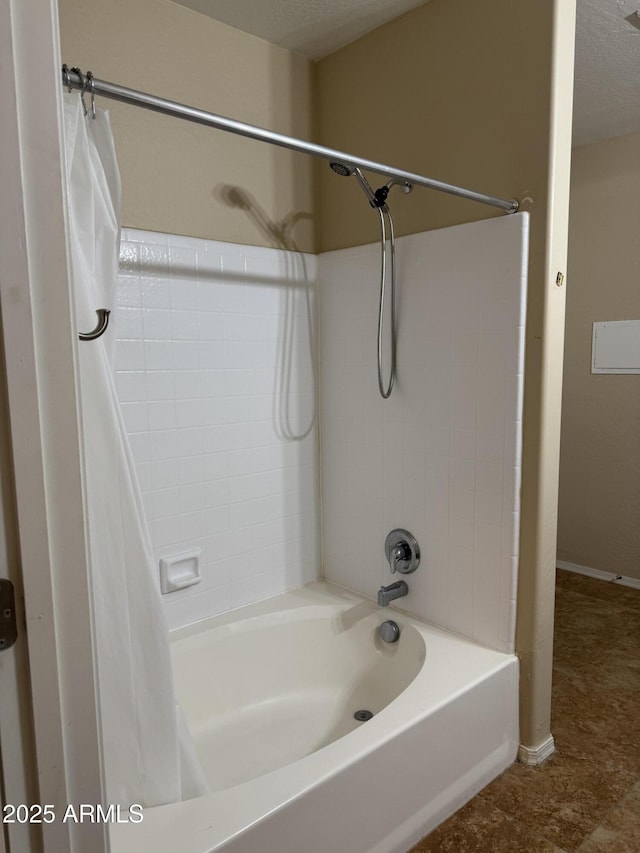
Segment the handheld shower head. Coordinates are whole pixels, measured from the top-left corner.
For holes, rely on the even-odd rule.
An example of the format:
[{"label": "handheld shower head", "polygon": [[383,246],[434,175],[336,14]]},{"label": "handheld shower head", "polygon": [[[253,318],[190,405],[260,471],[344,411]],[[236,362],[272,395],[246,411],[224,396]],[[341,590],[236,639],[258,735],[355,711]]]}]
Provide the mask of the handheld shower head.
[{"label": "handheld shower head", "polygon": [[372,207],[376,207],[375,196],[374,191],[358,167],[354,167],[338,162],[332,161],[330,164],[331,169],[337,174],[344,177],[354,175]]},{"label": "handheld shower head", "polygon": [[356,167],[353,172],[360,186],[372,207],[376,207],[375,200],[375,193],[360,169]]},{"label": "handheld shower head", "polygon": [[351,176],[354,172],[354,168],[342,163],[336,162],[330,162],[330,166],[333,171],[337,174],[341,176]]},{"label": "handheld shower head", "polygon": [[413,185],[407,181],[403,181],[393,178],[374,192],[368,182],[359,168],[335,161],[330,161],[330,168],[338,175],[346,177],[355,175],[361,187],[372,207],[382,207],[385,205],[389,192],[394,185],[398,185],[403,193],[407,194],[412,191]]}]

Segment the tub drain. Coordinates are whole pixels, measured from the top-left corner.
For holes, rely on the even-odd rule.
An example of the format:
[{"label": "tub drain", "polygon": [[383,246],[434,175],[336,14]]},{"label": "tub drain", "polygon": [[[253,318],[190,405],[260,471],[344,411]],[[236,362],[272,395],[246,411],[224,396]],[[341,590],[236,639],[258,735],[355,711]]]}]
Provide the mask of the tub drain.
[{"label": "tub drain", "polygon": [[358,721],[368,721],[373,717],[373,713],[371,711],[362,709],[364,710],[359,710],[354,713],[354,718]]}]

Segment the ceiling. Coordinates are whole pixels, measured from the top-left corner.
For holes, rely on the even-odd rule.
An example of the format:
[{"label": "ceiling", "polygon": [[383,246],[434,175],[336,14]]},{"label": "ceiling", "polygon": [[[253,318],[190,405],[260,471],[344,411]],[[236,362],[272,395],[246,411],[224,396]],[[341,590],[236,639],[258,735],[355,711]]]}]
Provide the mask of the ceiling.
[{"label": "ceiling", "polygon": [[427,0],[174,0],[179,4],[205,14],[224,23],[305,56],[313,60],[318,60],[407,11],[423,4]]},{"label": "ceiling", "polygon": [[[574,144],[588,143],[640,130],[640,31],[624,19],[640,8],[640,0],[577,0],[577,21],[574,118]],[[429,0],[174,0],[182,5],[315,60],[322,58],[388,21]]]},{"label": "ceiling", "polygon": [[581,144],[640,131],[640,31],[624,19],[640,8],[640,0],[577,0],[577,22],[574,100],[574,144]]}]

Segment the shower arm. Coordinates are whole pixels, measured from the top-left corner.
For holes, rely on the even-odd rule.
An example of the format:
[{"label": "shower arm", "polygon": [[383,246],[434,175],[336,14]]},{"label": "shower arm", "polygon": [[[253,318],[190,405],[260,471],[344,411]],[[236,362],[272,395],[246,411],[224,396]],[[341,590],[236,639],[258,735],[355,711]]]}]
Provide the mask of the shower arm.
[{"label": "shower arm", "polygon": [[96,78],[89,74],[83,75],[65,65],[62,69],[62,81],[69,91],[76,90],[89,93],[92,97],[98,95],[135,106],[140,106],[162,114],[179,117],[188,121],[222,130],[330,161],[340,161],[352,167],[358,167],[405,184],[424,187],[498,208],[507,213],[516,213],[520,207],[517,200],[507,200],[470,190],[333,149],[192,107]]}]

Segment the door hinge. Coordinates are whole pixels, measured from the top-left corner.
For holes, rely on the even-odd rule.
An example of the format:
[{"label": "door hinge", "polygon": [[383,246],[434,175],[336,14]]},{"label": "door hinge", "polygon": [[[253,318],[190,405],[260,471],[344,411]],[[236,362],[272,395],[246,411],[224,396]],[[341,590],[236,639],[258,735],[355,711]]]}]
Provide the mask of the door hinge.
[{"label": "door hinge", "polygon": [[14,589],[13,584],[8,579],[0,579],[0,652],[8,649],[16,642],[17,634],[17,626],[15,602]]}]

